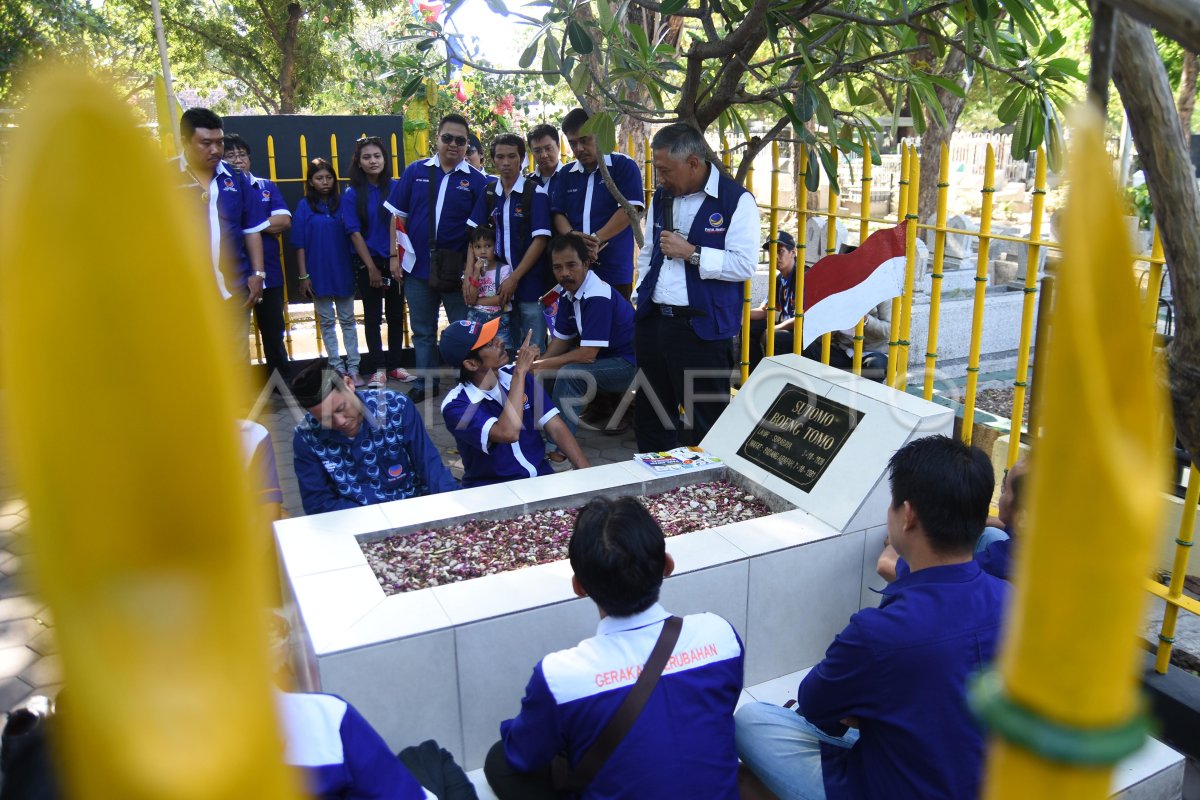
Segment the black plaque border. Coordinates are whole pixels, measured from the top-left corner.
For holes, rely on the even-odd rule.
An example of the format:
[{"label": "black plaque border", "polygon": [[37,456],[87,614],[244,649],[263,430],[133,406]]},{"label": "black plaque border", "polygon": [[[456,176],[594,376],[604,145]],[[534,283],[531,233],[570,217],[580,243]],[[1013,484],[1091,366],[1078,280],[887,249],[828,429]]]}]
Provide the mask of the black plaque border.
[{"label": "black plaque border", "polygon": [[[837,403],[822,395],[817,395],[789,381],[779,392],[738,449],[736,454],[806,494],[810,494],[815,489],[821,478],[866,416],[866,412]],[[806,400],[822,410],[839,414],[843,408],[850,414],[850,425],[846,434],[830,451],[826,462],[818,471],[807,488],[793,480],[791,474],[779,470],[777,466],[764,459],[757,458],[747,447],[762,427],[764,418],[776,410],[784,396],[790,390],[803,394]],[[830,404],[836,408],[828,408]]]}]

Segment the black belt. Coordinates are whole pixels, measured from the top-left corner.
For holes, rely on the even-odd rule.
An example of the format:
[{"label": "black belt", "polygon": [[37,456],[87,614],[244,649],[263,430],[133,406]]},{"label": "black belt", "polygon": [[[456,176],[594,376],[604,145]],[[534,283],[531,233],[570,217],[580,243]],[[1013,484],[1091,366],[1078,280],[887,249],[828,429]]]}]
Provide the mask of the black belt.
[{"label": "black belt", "polygon": [[685,306],[675,306],[659,304],[654,304],[659,313],[663,316],[668,317],[695,317],[706,316],[705,312]]}]

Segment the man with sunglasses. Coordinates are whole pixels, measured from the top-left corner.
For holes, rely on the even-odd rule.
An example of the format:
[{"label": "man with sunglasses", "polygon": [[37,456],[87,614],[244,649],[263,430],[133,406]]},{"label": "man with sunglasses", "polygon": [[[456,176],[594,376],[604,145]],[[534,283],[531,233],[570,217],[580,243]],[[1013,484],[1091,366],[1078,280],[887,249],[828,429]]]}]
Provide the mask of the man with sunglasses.
[{"label": "man with sunglasses", "polygon": [[417,380],[408,395],[415,403],[424,402],[428,390],[437,395],[439,382],[430,373],[438,367],[437,334],[439,308],[444,306],[449,322],[466,319],[466,307],[461,290],[441,291],[431,284],[431,251],[438,250],[461,254],[465,261],[467,246],[467,221],[488,186],[488,177],[465,161],[470,132],[466,118],[458,114],[448,114],[440,120],[437,131],[437,153],[429,159],[415,161],[407,167],[384,204],[387,210],[405,220],[407,234],[412,244],[415,261],[404,283],[413,332]]}]

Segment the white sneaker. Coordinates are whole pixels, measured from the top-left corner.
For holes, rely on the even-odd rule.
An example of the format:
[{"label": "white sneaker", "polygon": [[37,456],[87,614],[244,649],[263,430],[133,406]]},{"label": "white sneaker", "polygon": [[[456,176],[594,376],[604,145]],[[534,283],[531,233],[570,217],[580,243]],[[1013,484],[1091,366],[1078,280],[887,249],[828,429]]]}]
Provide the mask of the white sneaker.
[{"label": "white sneaker", "polygon": [[377,369],[372,374],[367,383],[367,388],[372,389],[380,389],[386,387],[387,377],[386,371],[382,369]]}]

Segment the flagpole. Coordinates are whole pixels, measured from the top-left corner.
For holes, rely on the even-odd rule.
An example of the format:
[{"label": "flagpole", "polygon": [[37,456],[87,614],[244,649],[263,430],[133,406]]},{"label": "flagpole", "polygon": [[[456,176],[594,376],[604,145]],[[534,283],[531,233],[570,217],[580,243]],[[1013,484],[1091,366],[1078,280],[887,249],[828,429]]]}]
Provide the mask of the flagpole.
[{"label": "flagpole", "polygon": [[[151,0],[151,7],[166,95],[168,118],[166,122],[172,132],[176,154],[182,154],[182,146],[177,121],[178,109],[173,83],[159,0]],[[160,127],[165,123],[160,118],[159,123]]]}]

